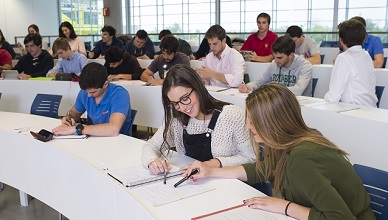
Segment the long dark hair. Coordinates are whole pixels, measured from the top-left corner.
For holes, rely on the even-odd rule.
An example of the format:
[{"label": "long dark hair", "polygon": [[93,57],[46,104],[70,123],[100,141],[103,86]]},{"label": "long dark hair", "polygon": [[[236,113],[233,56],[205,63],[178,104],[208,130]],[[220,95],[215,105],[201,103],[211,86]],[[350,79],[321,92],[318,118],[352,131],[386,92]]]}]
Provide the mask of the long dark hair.
[{"label": "long dark hair", "polygon": [[175,106],[170,105],[170,101],[167,94],[173,86],[174,87],[180,86],[193,89],[193,93],[197,96],[199,103],[200,112],[206,115],[212,114],[215,109],[221,109],[225,105],[229,105],[229,103],[218,100],[211,96],[208,91],[203,84],[201,79],[199,76],[190,66],[182,64],[178,64],[171,68],[163,82],[162,89],[162,101],[164,109],[165,117],[164,116],[165,124],[165,128],[163,133],[163,137],[164,141],[160,148],[161,152],[170,149],[170,147],[166,140],[168,135],[172,136],[172,131],[171,126],[174,117],[183,125],[187,125],[190,119],[188,115],[178,111],[173,107]]},{"label": "long dark hair", "polygon": [[66,37],[63,33],[61,28],[64,27],[68,28],[70,31],[69,39],[70,37],[70,39],[74,39],[78,37],[77,36],[74,30],[74,28],[70,22],[66,21],[64,22],[62,22],[59,28],[59,37],[66,38]]}]

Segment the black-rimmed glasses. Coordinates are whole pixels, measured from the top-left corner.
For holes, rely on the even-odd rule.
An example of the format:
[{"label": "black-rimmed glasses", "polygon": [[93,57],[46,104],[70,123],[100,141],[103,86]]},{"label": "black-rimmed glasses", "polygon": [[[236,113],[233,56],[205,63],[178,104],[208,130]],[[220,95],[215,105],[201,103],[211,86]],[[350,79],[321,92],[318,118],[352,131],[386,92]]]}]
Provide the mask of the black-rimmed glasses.
[{"label": "black-rimmed glasses", "polygon": [[176,107],[175,108],[175,109],[179,109],[180,107],[180,103],[184,105],[189,105],[191,102],[190,96],[193,91],[193,89],[186,95],[182,96],[178,102],[176,102],[170,101],[170,106]]}]

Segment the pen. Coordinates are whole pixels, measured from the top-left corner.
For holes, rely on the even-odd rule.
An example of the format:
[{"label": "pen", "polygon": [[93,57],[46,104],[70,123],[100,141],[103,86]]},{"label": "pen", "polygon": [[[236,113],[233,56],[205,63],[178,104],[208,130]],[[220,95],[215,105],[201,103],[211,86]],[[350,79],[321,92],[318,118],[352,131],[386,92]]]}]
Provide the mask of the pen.
[{"label": "pen", "polygon": [[176,187],[180,185],[182,183],[187,180],[193,175],[197,174],[199,171],[199,169],[197,168],[195,169],[187,176],[183,178],[174,185],[174,187]]},{"label": "pen", "polygon": [[166,184],[166,182],[167,172],[165,170],[164,175],[164,184]]}]

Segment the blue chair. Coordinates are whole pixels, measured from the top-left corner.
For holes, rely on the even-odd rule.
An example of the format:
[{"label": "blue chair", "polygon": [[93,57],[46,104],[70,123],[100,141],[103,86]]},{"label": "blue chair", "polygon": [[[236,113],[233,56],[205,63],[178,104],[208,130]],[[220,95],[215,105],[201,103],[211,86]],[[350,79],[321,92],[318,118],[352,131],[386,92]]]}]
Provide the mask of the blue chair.
[{"label": "blue chair", "polygon": [[263,193],[267,195],[268,196],[273,196],[272,191],[272,187],[270,182],[268,181],[264,181],[266,182],[256,183],[254,184],[253,187]]},{"label": "blue chair", "polygon": [[325,54],[322,54],[320,55],[321,59],[321,63],[322,65],[325,57]]},{"label": "blue chair", "polygon": [[129,126],[130,126],[129,135],[130,136],[132,136],[132,131],[133,123],[135,119],[136,113],[137,115],[137,110],[132,109],[131,112],[131,122]]},{"label": "blue chair", "polygon": [[376,86],[375,89],[375,93],[378,100],[378,101],[376,104],[378,109],[379,107],[380,102],[385,86]]},{"label": "blue chair", "polygon": [[322,41],[320,45],[320,47],[337,47],[338,49],[339,45],[339,42],[337,41]]},{"label": "blue chair", "polygon": [[356,172],[361,179],[363,183],[365,188],[369,195],[371,200],[371,207],[376,217],[376,220],[388,220],[388,172],[374,168],[361,165],[357,164],[354,164],[354,168]]},{"label": "blue chair", "polygon": [[310,96],[314,97],[315,90],[318,80],[318,78],[312,78],[312,95]]},{"label": "blue chair", "polygon": [[62,95],[44,94],[37,94],[32,104],[30,112],[31,114],[44,116],[54,118],[58,118],[58,111],[59,107],[62,97]]}]

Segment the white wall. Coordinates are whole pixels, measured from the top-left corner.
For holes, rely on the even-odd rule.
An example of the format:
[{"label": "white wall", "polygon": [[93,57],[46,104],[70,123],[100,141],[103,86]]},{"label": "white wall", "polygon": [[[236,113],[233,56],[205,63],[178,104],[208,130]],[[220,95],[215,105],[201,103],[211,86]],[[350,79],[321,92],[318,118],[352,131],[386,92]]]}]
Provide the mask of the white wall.
[{"label": "white wall", "polygon": [[12,44],[16,43],[14,39],[15,36],[23,36],[27,35],[27,27],[31,24],[35,24],[39,27],[41,35],[58,35],[59,22],[58,17],[58,1],[54,0],[0,0],[0,27],[7,41]]}]

